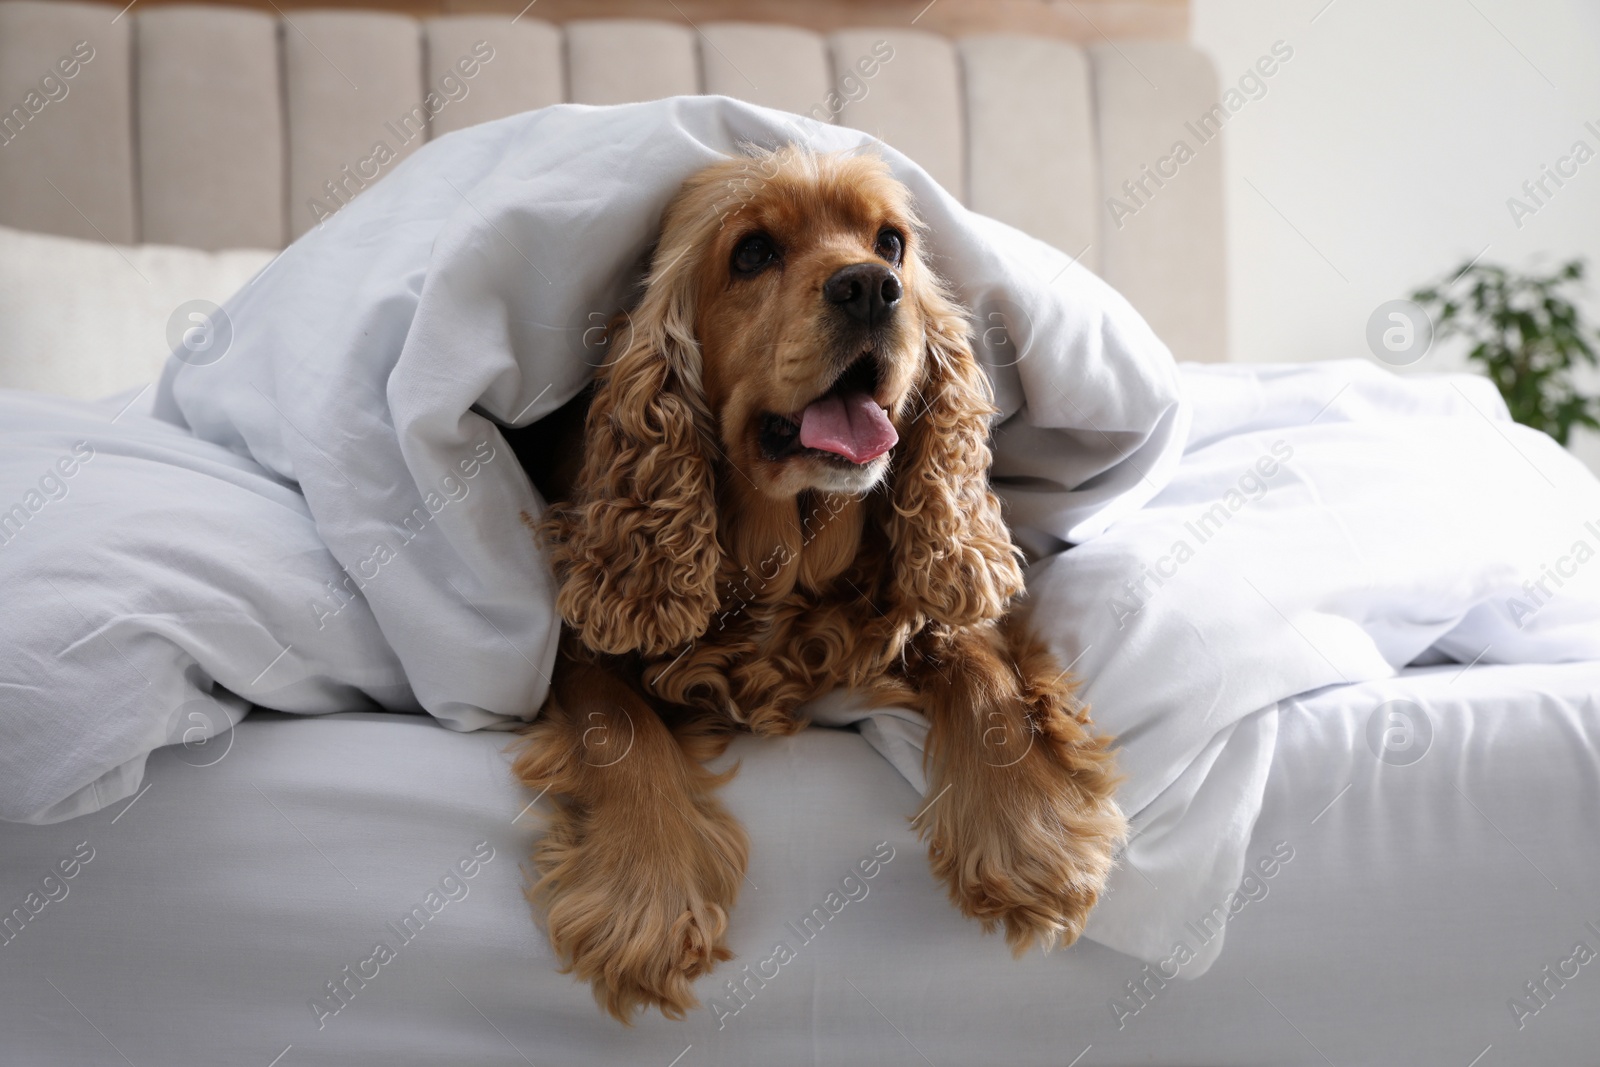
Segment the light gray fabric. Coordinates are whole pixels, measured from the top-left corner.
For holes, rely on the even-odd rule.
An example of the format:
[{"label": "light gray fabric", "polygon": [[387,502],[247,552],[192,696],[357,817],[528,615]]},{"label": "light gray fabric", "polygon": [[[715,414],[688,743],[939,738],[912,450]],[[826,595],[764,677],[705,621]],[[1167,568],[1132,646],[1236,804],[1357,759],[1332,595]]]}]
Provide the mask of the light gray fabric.
[{"label": "light gray fabric", "polygon": [[657,21],[616,19],[612,20],[581,20],[565,24],[568,70],[568,98],[571,102],[597,105],[636,102],[699,92],[699,71],[695,35],[689,28]]},{"label": "light gray fabric", "polygon": [[964,38],[960,43],[968,132],[966,151],[969,207],[1035,235],[1097,270],[1100,258],[1097,150],[1089,65],[1083,50],[1071,43],[1012,35],[987,35]]},{"label": "light gray fabric", "polygon": [[[1600,575],[1571,562],[1600,543],[1600,482],[1545,436],[1512,424],[1492,386],[1480,377],[1404,379],[1361,362],[1317,364],[1182,368],[1196,413],[1183,462],[1159,495],[1093,540],[1039,562],[1027,572],[1029,628],[1084,680],[1079,692],[1101,729],[1119,738],[1120,802],[1133,817],[1134,837],[1084,935],[1152,962],[1164,958],[1188,921],[1240,880],[1272,758],[1281,702],[1338,685],[1389,678],[1425,656],[1461,663],[1600,663]],[[919,787],[924,719],[876,716],[868,736]],[[1527,603],[1523,578],[1562,558],[1559,596],[1546,604]],[[1195,947],[1183,964],[1191,976],[1206,972],[1224,948],[1220,934]],[[820,722],[854,722],[843,698],[830,701]],[[1026,493],[1006,492],[1012,522],[1027,523]],[[1002,440],[1029,434],[1025,423],[1002,431]],[[1059,457],[1032,473],[1056,470]]]},{"label": "light gray fabric", "polygon": [[[251,717],[227,736],[151,755],[147,793],[99,814],[46,828],[0,823],[0,918],[23,909],[0,949],[0,1034],[16,1063],[119,1063],[108,1039],[134,1063],[187,1067],[373,1061],[396,1067],[645,1064],[918,1064],[1005,1064],[1026,1067],[1103,1064],[1325,1064],[1467,1063],[1494,1044],[1483,1061],[1578,1065],[1592,1058],[1594,1022],[1585,999],[1592,961],[1519,1030],[1507,1002],[1571,954],[1576,940],[1600,950],[1599,919],[1569,898],[1600,879],[1600,851],[1590,845],[1593,796],[1600,791],[1600,669],[1582,664],[1560,667],[1448,666],[1326,692],[1284,711],[1261,818],[1246,852],[1251,877],[1189,917],[1188,947],[1225,924],[1228,951],[1202,978],[1171,961],[1147,965],[1091,942],[1019,960],[951,907],[907,821],[924,802],[859,736],[820,728],[792,738],[739,739],[717,766],[742,765],[721,795],[751,835],[750,868],[729,928],[733,958],[695,986],[704,1004],[679,1023],[651,1013],[626,1030],[599,1012],[587,988],[560,973],[521,893],[524,863],[549,804],[514,786],[500,735],[449,733],[422,716]],[[482,842],[492,853],[387,966],[345,987],[348,1005],[320,1019],[311,1004],[396,934],[388,930]],[[1374,711],[1397,698],[1422,708],[1433,730],[1423,758],[1408,765],[1381,761],[1366,739]],[[810,942],[791,932],[881,841],[895,852]],[[749,980],[742,1008],[724,986],[755,972],[780,940],[797,952],[769,981]],[[1165,868],[1141,869],[1158,886]]]},{"label": "light gray fabric", "polygon": [[[52,822],[94,811],[136,790],[152,748],[224,733],[254,703],[287,711],[324,713],[372,706],[417,711],[405,678],[362,599],[333,599],[347,577],[323,546],[301,495],[247,459],[141,415],[22,392],[0,391],[0,597],[11,607],[0,618],[0,819]],[[329,600],[341,606],[331,625],[315,609]]]},{"label": "light gray fabric", "polygon": [[701,26],[700,54],[704,93],[731,96],[757,105],[809,115],[821,121],[830,121],[826,113],[813,110],[823,106],[830,87],[829,59],[823,37],[809,31],[791,27],[724,22]]},{"label": "light gray fabric", "polygon": [[[137,240],[130,60],[131,19],[112,20],[117,11],[103,4],[30,0],[0,2],[0,119],[7,119],[0,147],[0,225],[37,229],[62,235],[127,243]],[[62,63],[77,73],[70,77],[63,73]]]},{"label": "light gray fabric", "polygon": [[[1199,136],[1189,128],[1223,100],[1210,62],[1185,45],[1163,42],[1126,42],[1090,46],[1098,115],[1101,204],[1098,213],[1102,243],[1099,273],[1142,311],[1179,360],[1218,361],[1226,359],[1226,292],[1223,223],[1223,149],[1217,139],[1204,129]],[[1194,152],[1188,162],[1167,164],[1168,178],[1156,173],[1181,140]],[[1128,206],[1131,216],[1113,211],[1114,201]]]},{"label": "light gray fabric", "polygon": [[[431,119],[431,136],[435,137],[482,122],[563,102],[566,88],[561,31],[552,25],[523,16],[514,23],[499,15],[434,17],[426,22],[427,84],[431,90],[444,90],[449,103]],[[489,44],[493,58],[477,64],[479,41]],[[462,89],[444,82],[447,74],[465,88],[465,95],[450,99]],[[476,65],[476,75],[463,74],[462,62],[469,71]]]},{"label": "light gray fabric", "polygon": [[210,7],[171,6],[136,12],[136,55],[140,239],[145,242],[187,246],[208,250],[281,247],[286,239],[283,223],[285,131],[279,82],[278,20],[266,13]]},{"label": "light gray fabric", "polygon": [[288,127],[288,232],[297,238],[393,168],[395,163],[426,143],[430,109],[421,84],[422,66],[420,28],[413,19],[396,15],[330,11],[302,11],[293,15],[283,38]]},{"label": "light gray fabric", "polygon": [[[771,24],[598,19],[550,25],[535,14],[446,16],[421,22],[398,15],[297,9],[262,14],[208,5],[137,6],[120,16],[121,4],[0,0],[0,108],[18,105],[56,55],[79,38],[92,39],[99,58],[0,155],[0,224],[94,239],[170,241],[211,249],[291,240],[334,211],[427,138],[558,101],[610,104],[697,93],[722,94],[864,129],[914,157],[961,200],[1083,259],[1124,291],[1182,359],[1225,359],[1226,296],[1219,152],[1212,145],[1155,204],[1126,227],[1115,227],[1106,205],[1122,183],[1167,151],[1182,125],[1219,101],[1208,59],[1182,43],[1092,46],[1093,92],[1083,50],[1067,42],[1007,35],[952,40],[903,25],[849,30],[827,36]],[[442,80],[481,40],[498,56],[458,84]],[[419,138],[403,128],[406,114],[428,129]],[[129,26],[142,27],[130,58]]]},{"label": "light gray fabric", "polygon": [[[1404,378],[1362,361],[1290,365],[1183,366],[1195,416],[1182,464],[1160,494],[1099,538],[1038,563],[1027,574],[1033,630],[1085,680],[1080,692],[1101,727],[1121,740],[1119,799],[1135,816],[1131,863],[1163,872],[1147,881],[1121,869],[1112,877],[1116,891],[1091,916],[1087,935],[1152,961],[1161,957],[1195,910],[1239,878],[1271,758],[1276,724],[1252,723],[1252,716],[1277,716],[1280,702],[1338,685],[1388,679],[1420,659],[1466,664],[1600,662],[1600,569],[1577,568],[1548,604],[1527,604],[1524,581],[1573,551],[1576,536],[1600,542],[1600,481],[1547,436],[1512,423],[1491,383],[1477,376]],[[1200,974],[1223,948],[1216,937],[1187,964]]]},{"label": "light gray fabric", "polygon": [[[837,122],[874,135],[917,161],[929,174],[960,201],[966,198],[965,155],[965,119],[962,106],[960,68],[955,48],[948,39],[915,29],[845,30],[829,35],[828,42],[842,103]],[[853,71],[867,89],[864,95],[851,97],[841,78]],[[868,79],[861,66],[879,60],[878,72]],[[883,62],[885,45],[893,58]]]}]

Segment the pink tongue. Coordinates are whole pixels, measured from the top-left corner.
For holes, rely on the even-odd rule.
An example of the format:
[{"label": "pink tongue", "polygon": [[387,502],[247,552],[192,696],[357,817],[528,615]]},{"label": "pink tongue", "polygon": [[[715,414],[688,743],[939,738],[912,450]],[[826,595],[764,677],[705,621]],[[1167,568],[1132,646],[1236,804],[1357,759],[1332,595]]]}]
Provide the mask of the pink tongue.
[{"label": "pink tongue", "polygon": [[800,441],[803,446],[839,454],[857,464],[864,464],[889,451],[899,440],[883,409],[866,392],[856,391],[843,395],[832,394],[814,401],[803,412],[800,431]]}]

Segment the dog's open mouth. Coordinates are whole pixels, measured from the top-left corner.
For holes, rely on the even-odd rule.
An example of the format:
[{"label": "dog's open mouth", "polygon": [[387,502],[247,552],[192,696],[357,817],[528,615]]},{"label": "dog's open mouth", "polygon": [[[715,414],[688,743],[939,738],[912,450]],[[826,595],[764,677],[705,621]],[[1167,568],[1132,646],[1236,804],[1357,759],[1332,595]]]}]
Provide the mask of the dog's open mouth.
[{"label": "dog's open mouth", "polygon": [[810,403],[800,412],[791,415],[763,414],[758,436],[763,453],[771,460],[806,454],[862,466],[887,453],[898,441],[898,435],[889,420],[888,413],[875,399],[879,374],[877,361],[869,352],[853,362],[826,392]]}]

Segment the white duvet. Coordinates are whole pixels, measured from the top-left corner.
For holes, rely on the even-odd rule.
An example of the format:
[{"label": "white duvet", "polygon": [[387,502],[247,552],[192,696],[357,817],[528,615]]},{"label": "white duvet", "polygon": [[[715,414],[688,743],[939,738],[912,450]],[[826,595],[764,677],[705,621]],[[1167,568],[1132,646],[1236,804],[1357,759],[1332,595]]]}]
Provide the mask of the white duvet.
[{"label": "white duvet", "polygon": [[[1548,439],[1511,424],[1488,386],[1469,379],[1402,381],[1369,366],[1175,368],[1167,351],[1123,300],[1063,254],[960,207],[909,161],[863,136],[718,98],[685,98],[617,108],[554,107],[441,138],[290,249],[227,305],[234,340],[223,358],[203,366],[173,359],[156,393],[156,417],[0,393],[0,507],[26,513],[0,564],[0,816],[44,822],[90,811],[134,791],[149,748],[225,730],[249,702],[310,714],[358,704],[426,711],[456,730],[508,725],[542,703],[557,635],[549,574],[520,517],[542,506],[495,427],[532,422],[574,395],[593,370],[586,332],[620,306],[665,203],[681,179],[746,140],[771,145],[801,135],[820,148],[879,150],[916,195],[939,267],[979,318],[981,351],[1007,419],[997,430],[995,478],[1019,537],[1041,557],[1028,574],[1033,624],[1082,678],[1099,724],[1122,739],[1123,801],[1138,830],[1088,936],[1150,960],[1166,956],[1179,927],[1237,885],[1272,751],[1278,701],[1328,685],[1382,677],[1425,654],[1470,662],[1600,659],[1600,568],[1577,543],[1600,545],[1600,484]],[[861,731],[919,787],[921,723],[890,711],[867,716]],[[80,441],[111,461],[49,473]],[[816,707],[822,721],[862,720],[843,694]]]},{"label": "white duvet", "polygon": [[[1190,921],[1224,903],[1240,883],[1274,748],[1279,702],[1328,687],[1391,677],[1406,664],[1450,659],[1463,664],[1600,661],[1600,481],[1546,436],[1510,422],[1503,404],[1487,380],[1462,376],[1402,379],[1371,364],[1353,361],[1302,365],[1184,365],[1182,376],[1195,413],[1183,460],[1160,494],[1098,537],[1037,562],[1027,574],[1032,624],[1079,677],[1097,723],[1120,739],[1121,803],[1133,817],[1134,836],[1085,935],[1152,962],[1168,957]],[[864,720],[860,730],[919,787],[924,723],[909,714]],[[851,723],[866,714],[842,695],[822,702],[822,720]],[[1220,935],[1194,949],[1185,977],[1203,975],[1225,942]]]}]

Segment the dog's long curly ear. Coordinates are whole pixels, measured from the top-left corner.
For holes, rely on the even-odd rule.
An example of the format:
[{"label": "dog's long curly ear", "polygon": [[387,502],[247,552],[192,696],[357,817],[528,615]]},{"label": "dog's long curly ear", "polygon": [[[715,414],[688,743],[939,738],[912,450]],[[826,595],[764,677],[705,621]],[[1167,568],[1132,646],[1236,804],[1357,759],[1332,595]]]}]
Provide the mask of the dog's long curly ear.
[{"label": "dog's long curly ear", "polygon": [[972,353],[969,324],[959,308],[932,284],[921,286],[926,342],[925,371],[895,463],[888,530],[893,564],[892,588],[900,603],[948,626],[970,625],[1002,616],[1009,600],[1023,590],[1018,554],[1003,519],[1000,503],[988,484],[991,462],[989,419],[997,412],[987,378]]},{"label": "dog's long curly ear", "polygon": [[703,449],[701,434],[711,424],[702,398],[699,349],[694,336],[691,284],[686,270],[653,275],[642,301],[626,322],[613,325],[612,359],[601,371],[584,428],[585,460],[571,500],[552,509],[543,524],[559,586],[557,609],[589,648],[605,653],[657,655],[702,635],[717,607],[716,578],[720,562],[713,468]]}]

